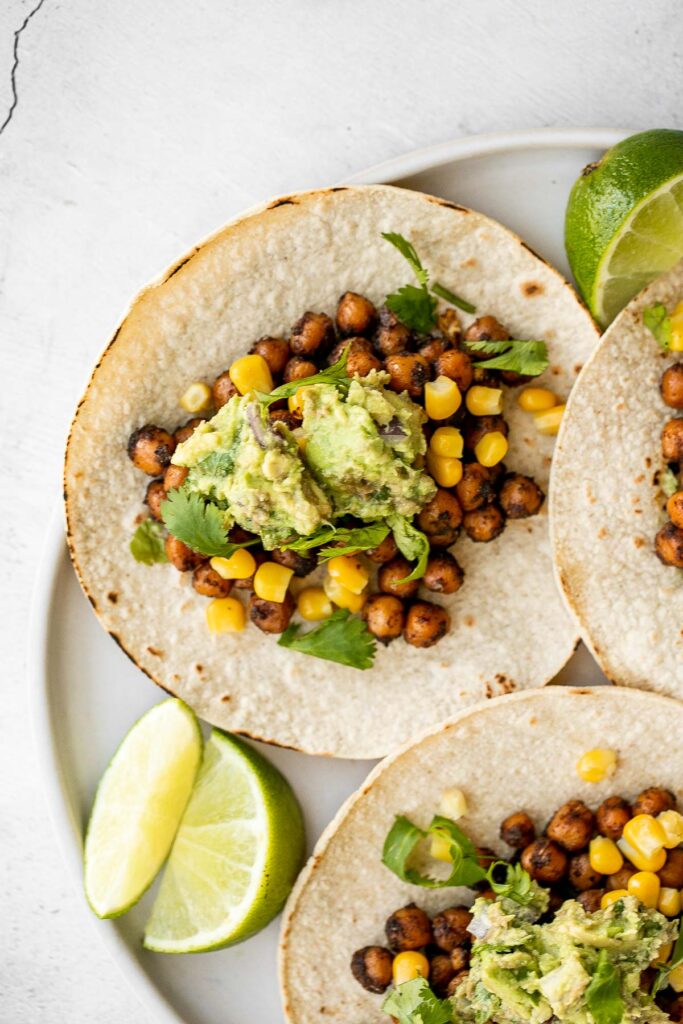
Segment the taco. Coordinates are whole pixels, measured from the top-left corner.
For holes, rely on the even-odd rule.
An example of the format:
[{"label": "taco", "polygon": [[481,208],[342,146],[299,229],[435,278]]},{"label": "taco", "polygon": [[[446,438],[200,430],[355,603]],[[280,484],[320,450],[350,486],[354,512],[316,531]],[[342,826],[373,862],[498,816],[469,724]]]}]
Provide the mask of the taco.
[{"label": "taco", "polygon": [[675,943],[680,922],[683,864],[680,766],[671,754],[671,737],[683,724],[683,706],[660,695],[609,688],[550,688],[499,698],[462,714],[382,761],[326,829],[287,903],[281,931],[280,976],[285,1017],[293,1024],[387,1024],[393,1018],[403,1024],[491,1021],[501,1024],[652,1021],[680,1020],[683,942]]},{"label": "taco", "polygon": [[375,758],[466,704],[500,692],[544,684],[561,669],[577,640],[554,586],[544,501],[554,437],[569,389],[596,341],[596,328],[570,286],[519,239],[486,217],[443,200],[383,185],[301,193],[274,202],[228,226],[190,253],[136,299],[93,374],[73,423],[66,456],[65,487],[69,547],[80,581],[103,625],[141,669],[215,725],[313,753]]},{"label": "taco", "polygon": [[680,698],[683,682],[683,484],[680,475],[683,456],[683,337],[676,319],[676,308],[683,298],[683,262],[646,288],[614,321],[584,369],[572,393],[555,452],[551,493],[551,532],[559,584],[588,646],[608,677],[618,684],[647,688]]}]

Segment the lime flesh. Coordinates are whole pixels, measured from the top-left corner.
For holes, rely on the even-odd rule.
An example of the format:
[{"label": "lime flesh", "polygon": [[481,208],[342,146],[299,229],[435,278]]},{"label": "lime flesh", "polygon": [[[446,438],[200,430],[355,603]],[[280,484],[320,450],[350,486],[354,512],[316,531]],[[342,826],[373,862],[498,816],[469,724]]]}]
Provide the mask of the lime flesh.
[{"label": "lime flesh", "polygon": [[137,902],[155,878],[168,854],[190,795],[201,759],[202,740],[198,722],[192,711],[179,700],[171,699],[153,707],[132,727],[117,750],[98,787],[86,835],[84,857],[84,883],[87,900],[98,917],[107,918],[119,916]]},{"label": "lime flesh", "polygon": [[300,808],[288,783],[274,767],[245,742],[214,730],[205,748],[203,761],[192,795],[177,834],[145,932],[144,946],[153,951],[169,953],[203,952],[240,942],[264,927],[281,909],[304,859],[304,830]]}]

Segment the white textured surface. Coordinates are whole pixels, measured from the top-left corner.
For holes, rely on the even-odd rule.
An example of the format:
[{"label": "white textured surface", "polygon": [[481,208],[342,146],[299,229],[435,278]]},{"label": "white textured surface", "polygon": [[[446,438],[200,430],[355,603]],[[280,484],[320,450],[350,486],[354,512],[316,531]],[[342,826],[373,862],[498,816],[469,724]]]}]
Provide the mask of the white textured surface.
[{"label": "white textured surface", "polygon": [[676,1],[594,0],[520,0],[513,6],[503,0],[362,0],[196,1],[122,0],[112,5],[83,0],[45,0],[17,40],[18,65],[13,75],[15,34],[34,8],[34,1],[3,0],[0,6],[0,125],[13,106],[13,80],[18,100],[0,138],[0,350],[2,354],[3,482],[0,498],[4,537],[2,740],[0,744],[0,1021],[58,1024],[95,1019],[102,1024],[149,1021],[93,938],[86,912],[67,878],[46,818],[27,727],[23,645],[31,583],[50,506],[58,494],[62,443],[68,419],[96,354],[127,299],[151,274],[233,213],[271,194],[330,182],[403,151],[471,132],[552,125],[676,126],[683,100]]}]

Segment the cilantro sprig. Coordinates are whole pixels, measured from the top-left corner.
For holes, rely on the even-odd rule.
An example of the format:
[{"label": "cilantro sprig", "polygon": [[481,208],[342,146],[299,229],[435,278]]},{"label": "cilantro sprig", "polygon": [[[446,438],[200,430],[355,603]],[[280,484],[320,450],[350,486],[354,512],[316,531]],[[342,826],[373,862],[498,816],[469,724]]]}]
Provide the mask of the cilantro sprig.
[{"label": "cilantro sprig", "polygon": [[229,557],[239,548],[257,543],[257,538],[244,544],[232,543],[228,539],[225,523],[225,513],[214,504],[205,500],[200,494],[183,487],[169,491],[167,498],[161,505],[161,512],[164,523],[171,534],[184,543],[191,549],[208,557],[218,556]]},{"label": "cilantro sprig", "polygon": [[132,537],[129,545],[131,553],[137,562],[149,565],[167,562],[163,532],[160,524],[151,518],[146,518],[138,525]]},{"label": "cilantro sprig", "polygon": [[417,528],[402,515],[393,515],[388,520],[397,546],[406,559],[417,562],[410,575],[397,582],[405,583],[422,578],[425,574],[430,552],[429,540],[424,533]]},{"label": "cilantro sprig", "polygon": [[532,377],[540,375],[549,365],[548,353],[546,343],[541,340],[514,340],[480,340],[465,341],[465,346],[470,350],[493,354],[493,358],[478,362],[477,367],[512,371],[522,375]]},{"label": "cilantro sprig", "polygon": [[666,308],[661,302],[644,308],[642,314],[644,323],[655,339],[660,347],[665,351],[670,349],[672,338],[672,325]]},{"label": "cilantro sprig", "polygon": [[385,539],[389,532],[389,527],[384,521],[376,521],[361,527],[348,528],[329,525],[322,526],[314,533],[305,537],[300,537],[289,543],[281,546],[285,549],[292,550],[300,553],[318,548],[318,557],[324,561],[330,558],[376,547]]},{"label": "cilantro sprig", "polygon": [[429,273],[422,263],[412,243],[403,236],[394,232],[383,232],[382,237],[396,248],[408,263],[418,282],[418,286],[408,284],[387,296],[385,301],[387,306],[396,316],[405,325],[421,333],[429,333],[436,323],[436,313],[437,303],[435,295],[466,312],[474,313],[477,308],[436,281],[430,285]]},{"label": "cilantro sprig", "polygon": [[420,977],[400,984],[387,996],[382,1005],[382,1011],[395,1019],[401,1024],[451,1024],[454,1020],[454,1010],[450,999],[441,999],[434,993],[425,978]]},{"label": "cilantro sprig", "polygon": [[306,654],[361,670],[371,668],[376,650],[376,642],[368,630],[363,620],[351,616],[347,610],[340,609],[334,612],[332,616],[310,631],[303,633],[299,624],[292,624],[283,632],[278,641],[278,645]]},{"label": "cilantro sprig", "polygon": [[351,380],[346,370],[348,355],[348,345],[343,351],[341,357],[337,362],[316,374],[280,385],[268,394],[259,393],[259,399],[264,405],[269,406],[274,402],[291,397],[298,392],[300,388],[318,384],[331,384],[336,386],[345,394],[348,390]]},{"label": "cilantro sprig", "polygon": [[602,949],[599,954],[596,969],[585,991],[585,999],[587,1007],[595,1024],[620,1024],[623,1018],[625,1008],[622,992],[622,982],[621,971],[610,959],[610,955],[608,949]]}]

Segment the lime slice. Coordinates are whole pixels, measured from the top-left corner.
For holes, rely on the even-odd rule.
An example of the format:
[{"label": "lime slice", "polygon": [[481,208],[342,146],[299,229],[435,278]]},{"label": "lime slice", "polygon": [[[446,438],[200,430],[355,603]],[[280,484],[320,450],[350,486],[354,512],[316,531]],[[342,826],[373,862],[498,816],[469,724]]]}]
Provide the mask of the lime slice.
[{"label": "lime slice", "polygon": [[169,953],[202,952],[237,943],[263,928],[281,910],[303,861],[305,840],[301,811],[289,784],[274,767],[246,743],[214,730],[205,748],[203,761],[191,798],[178,831],[145,932],[144,946],[153,951]]},{"label": "lime slice", "polygon": [[202,739],[197,719],[189,708],[179,700],[171,699],[153,707],[130,730],[116,752],[99,784],[86,834],[84,858],[84,881],[86,896],[91,907],[100,918],[118,917],[137,902],[155,878],[168,854],[190,795],[201,759]]},{"label": "lime slice", "polygon": [[571,268],[580,290],[592,313],[601,325],[607,326],[622,308],[648,283],[683,257],[683,130],[656,129],[635,135],[610,148],[598,163],[587,167],[574,185],[568,203],[565,226],[565,242]]}]

